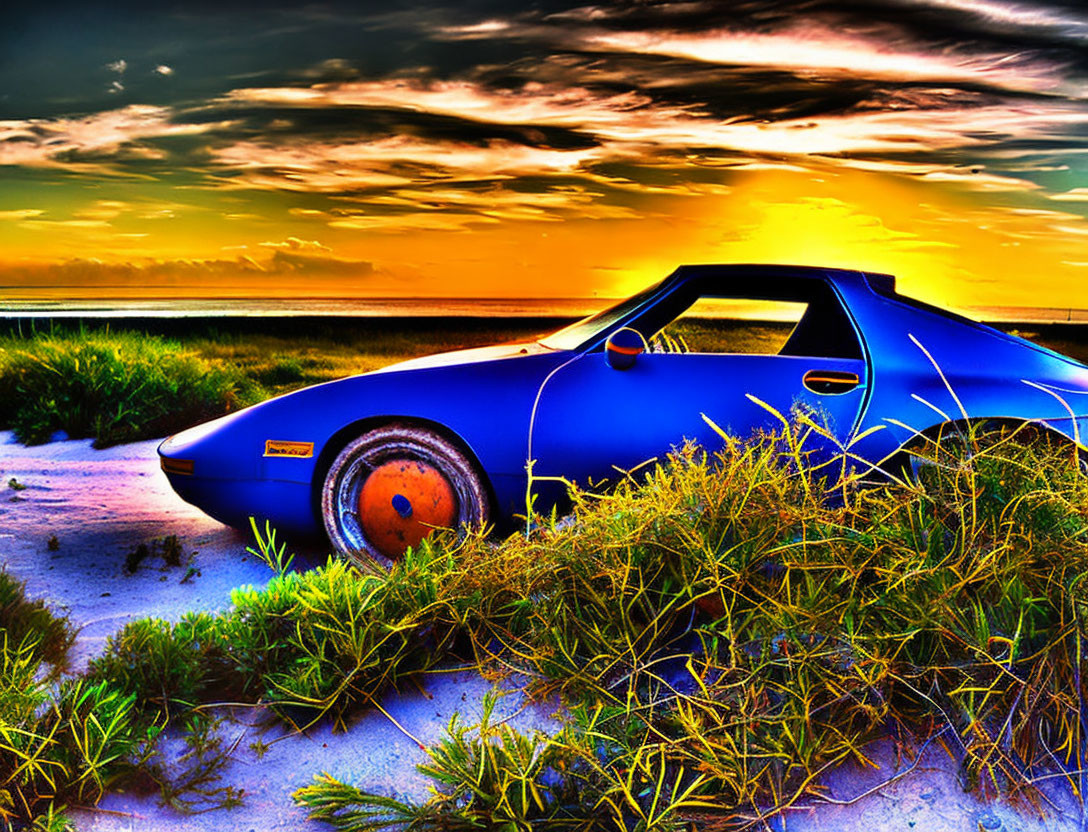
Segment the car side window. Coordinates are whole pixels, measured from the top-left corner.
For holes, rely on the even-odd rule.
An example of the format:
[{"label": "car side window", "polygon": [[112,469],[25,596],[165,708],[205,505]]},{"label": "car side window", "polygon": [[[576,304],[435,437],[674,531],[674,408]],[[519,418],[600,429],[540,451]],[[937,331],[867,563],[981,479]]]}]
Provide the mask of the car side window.
[{"label": "car side window", "polygon": [[649,326],[643,329],[652,352],[674,352],[777,355],[861,359],[863,355],[856,333],[841,303],[825,283],[808,281],[793,292],[769,292],[762,298],[738,297],[706,291],[676,298],[671,312],[655,322],[645,321]]},{"label": "car side window", "polygon": [[778,354],[787,343],[798,322],[802,319],[808,304],[802,303],[711,297],[700,297],[677,317],[649,338],[650,350],[655,352]]}]

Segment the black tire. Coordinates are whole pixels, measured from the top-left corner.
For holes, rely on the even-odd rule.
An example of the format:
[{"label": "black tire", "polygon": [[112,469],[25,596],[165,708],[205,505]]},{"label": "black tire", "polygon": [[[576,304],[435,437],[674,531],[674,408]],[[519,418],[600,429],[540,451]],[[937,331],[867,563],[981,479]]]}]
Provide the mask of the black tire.
[{"label": "black tire", "polygon": [[487,489],[475,465],[460,449],[441,435],[421,427],[393,423],[371,429],[350,442],[337,455],[328,471],[323,484],[321,502],[322,519],[329,539],[339,554],[361,563],[377,563],[387,568],[400,556],[384,553],[370,540],[360,524],[358,505],[361,490],[370,473],[379,466],[390,462],[415,461],[438,470],[455,494],[454,527],[480,528],[487,524],[490,511]]}]

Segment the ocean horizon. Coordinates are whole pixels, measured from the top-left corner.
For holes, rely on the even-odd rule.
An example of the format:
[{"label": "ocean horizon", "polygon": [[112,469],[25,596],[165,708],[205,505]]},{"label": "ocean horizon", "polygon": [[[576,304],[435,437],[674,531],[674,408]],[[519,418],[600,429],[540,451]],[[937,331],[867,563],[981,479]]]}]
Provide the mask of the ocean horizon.
[{"label": "ocean horizon", "polygon": [[79,317],[108,317],[112,318],[145,317],[181,318],[188,317],[351,317],[374,318],[447,317],[523,318],[546,317],[578,318],[591,314],[619,301],[609,298],[518,299],[514,298],[251,298],[119,298],[87,299],[0,299],[0,317],[47,317],[56,318]]},{"label": "ocean horizon", "polygon": [[[471,318],[578,318],[593,314],[617,302],[623,298],[250,298],[161,298],[44,299],[0,299],[0,318],[79,318],[294,317],[430,318],[440,317]],[[968,306],[952,308],[956,312],[980,321],[1011,324],[1088,323],[1088,309],[1048,307]],[[739,312],[734,317],[741,319],[772,320],[779,316]]]}]

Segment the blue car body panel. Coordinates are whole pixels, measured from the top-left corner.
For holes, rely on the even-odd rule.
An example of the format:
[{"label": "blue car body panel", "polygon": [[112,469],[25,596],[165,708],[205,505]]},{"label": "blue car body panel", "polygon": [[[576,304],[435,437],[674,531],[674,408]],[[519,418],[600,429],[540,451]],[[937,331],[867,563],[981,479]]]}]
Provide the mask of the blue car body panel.
[{"label": "blue car body panel", "polygon": [[[796,408],[805,405],[838,434],[849,435],[857,419],[865,392],[864,384],[842,395],[819,396],[803,388],[802,377],[814,368],[853,373],[864,379],[867,370],[863,360],[767,355],[689,354],[643,354],[630,370],[619,372],[611,368],[602,352],[586,353],[557,372],[542,391],[533,434],[532,457],[536,460],[535,475],[571,477],[571,458],[582,460],[582,470],[575,476],[577,480],[615,478],[617,467],[627,471],[665,453],[688,439],[710,448],[721,442],[702,414],[733,435],[746,436],[775,422],[773,414],[749,395],[787,416]],[[834,450],[817,448],[814,436],[810,449],[814,452]]]},{"label": "blue car body panel", "polygon": [[[175,435],[159,446],[167,474],[178,495],[228,524],[243,526],[250,515],[289,532],[320,532],[319,495],[325,472],[340,447],[372,425],[394,422],[421,423],[447,435],[468,452],[487,482],[493,501],[493,518],[501,523],[526,510],[527,460],[534,459],[533,475],[588,483],[663,455],[689,438],[713,449],[721,440],[701,415],[739,436],[777,426],[777,418],[761,402],[785,415],[802,408],[826,424],[836,440],[813,449],[818,456],[836,453],[839,443],[873,464],[885,459],[926,429],[963,418],[1034,420],[1079,444],[1088,431],[1088,366],[986,326],[895,295],[893,278],[860,272],[797,266],[682,266],[670,278],[579,328],[572,328],[540,344],[517,344],[447,353],[296,391]],[[801,354],[759,355],[643,353],[627,371],[612,369],[604,348],[609,335],[624,326],[650,333],[698,295],[781,299],[812,292],[813,304],[833,315],[833,327],[804,333],[805,320],[795,330]],[[809,389],[804,380],[826,375],[854,380],[830,394]],[[312,451],[294,456],[265,456],[267,441],[296,443]],[[539,510],[562,496],[562,486],[549,480],[535,487]],[[169,461],[192,465],[190,473]]]},{"label": "blue car body panel", "polygon": [[878,426],[885,428],[858,443],[852,450],[868,460],[880,460],[913,438],[915,431],[922,432],[942,422],[969,419],[1008,419],[1040,421],[1080,445],[1080,433],[1074,428],[1067,405],[1078,416],[1088,415],[1088,368],[1074,360],[979,323],[852,286],[843,294],[866,339],[873,366],[870,399],[857,433]]},{"label": "blue car body panel", "polygon": [[[517,499],[524,503],[523,484],[528,422],[536,387],[562,357],[550,351],[520,356],[356,376],[304,389],[262,403],[221,420],[214,431],[200,434],[201,427],[173,436],[160,446],[161,456],[195,461],[193,475],[167,474],[184,499],[193,492],[192,480],[207,480],[202,501],[188,500],[229,525],[243,525],[249,515],[270,520],[275,526],[292,531],[317,532],[312,487],[318,466],[331,461],[321,453],[337,437],[353,438],[369,424],[410,420],[440,426],[469,450],[490,480],[496,507],[501,511]],[[279,482],[305,486],[305,520],[297,507],[262,501],[244,493],[252,482]],[[264,446],[269,439],[314,444],[313,456],[306,458],[264,457]],[[221,482],[222,502],[210,493]]]}]

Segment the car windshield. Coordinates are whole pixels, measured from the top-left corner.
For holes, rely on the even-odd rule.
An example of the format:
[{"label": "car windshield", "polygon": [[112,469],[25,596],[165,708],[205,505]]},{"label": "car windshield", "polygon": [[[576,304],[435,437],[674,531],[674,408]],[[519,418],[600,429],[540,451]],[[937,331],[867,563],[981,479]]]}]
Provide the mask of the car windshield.
[{"label": "car windshield", "polygon": [[618,304],[568,326],[539,340],[539,343],[548,348],[558,350],[570,350],[575,349],[601,334],[639,307],[658,290],[664,281],[660,281]]}]

